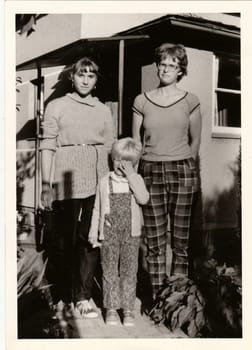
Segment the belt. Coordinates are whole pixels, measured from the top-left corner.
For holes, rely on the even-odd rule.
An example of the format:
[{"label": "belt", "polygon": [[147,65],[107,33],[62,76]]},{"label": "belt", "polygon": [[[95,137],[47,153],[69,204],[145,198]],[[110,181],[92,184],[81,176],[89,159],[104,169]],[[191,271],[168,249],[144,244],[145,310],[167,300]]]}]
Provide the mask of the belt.
[{"label": "belt", "polygon": [[81,146],[89,146],[104,145],[101,143],[98,143],[94,144],[70,144],[57,146],[60,147],[66,147]]}]

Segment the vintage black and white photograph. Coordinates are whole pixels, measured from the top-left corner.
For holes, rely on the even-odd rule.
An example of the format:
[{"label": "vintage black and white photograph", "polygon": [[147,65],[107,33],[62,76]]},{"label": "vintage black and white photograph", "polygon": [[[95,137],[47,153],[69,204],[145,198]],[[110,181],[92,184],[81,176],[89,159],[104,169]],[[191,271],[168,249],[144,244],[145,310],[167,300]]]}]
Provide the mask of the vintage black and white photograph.
[{"label": "vintage black and white photograph", "polygon": [[230,339],[243,337],[242,232],[241,149],[241,13],[233,11],[211,12],[169,11],[166,5],[163,11],[144,12],[118,13],[92,13],[84,10],[74,13],[37,12],[15,12],[16,96],[16,254],[17,340],[57,339],[171,339]]}]

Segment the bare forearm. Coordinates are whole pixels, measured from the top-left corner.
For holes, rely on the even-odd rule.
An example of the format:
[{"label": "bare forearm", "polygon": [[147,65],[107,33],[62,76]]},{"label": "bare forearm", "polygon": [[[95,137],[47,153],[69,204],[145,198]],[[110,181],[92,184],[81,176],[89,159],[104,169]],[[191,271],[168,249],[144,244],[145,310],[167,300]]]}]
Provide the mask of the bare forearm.
[{"label": "bare forearm", "polygon": [[50,183],[51,179],[52,164],[53,160],[54,152],[50,150],[43,150],[41,156],[42,160],[41,158],[42,164],[41,162],[41,167],[42,183]]},{"label": "bare forearm", "polygon": [[191,144],[191,146],[190,144],[192,156],[195,160],[196,159],[199,152],[200,142],[200,138],[196,138],[198,139],[194,139]]}]

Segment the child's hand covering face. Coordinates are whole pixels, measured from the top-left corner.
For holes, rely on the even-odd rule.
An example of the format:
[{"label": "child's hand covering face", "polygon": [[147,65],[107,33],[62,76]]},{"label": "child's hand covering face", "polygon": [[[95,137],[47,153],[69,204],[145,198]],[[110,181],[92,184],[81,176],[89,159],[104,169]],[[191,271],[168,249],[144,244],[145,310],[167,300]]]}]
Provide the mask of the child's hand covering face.
[{"label": "child's hand covering face", "polygon": [[121,160],[119,167],[120,171],[127,177],[128,176],[134,172],[136,171],[134,169],[131,161],[123,160]]}]

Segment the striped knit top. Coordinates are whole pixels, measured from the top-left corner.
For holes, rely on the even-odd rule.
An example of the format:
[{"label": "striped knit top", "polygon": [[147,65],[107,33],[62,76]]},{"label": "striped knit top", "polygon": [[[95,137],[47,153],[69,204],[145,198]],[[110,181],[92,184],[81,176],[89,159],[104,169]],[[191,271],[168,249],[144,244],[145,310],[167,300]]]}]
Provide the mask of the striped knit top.
[{"label": "striped knit top", "polygon": [[143,118],[144,137],[143,146],[143,159],[151,161],[168,161],[186,159],[192,157],[188,134],[189,128],[189,119],[190,115],[200,104],[198,98],[194,95],[188,92],[185,92],[184,96],[172,104],[165,106],[157,104],[149,97],[148,93],[141,94],[136,97],[133,106],[133,112]]},{"label": "striped knit top", "polygon": [[102,103],[96,98],[90,96],[88,99],[83,100],[76,94],[72,93],[56,99],[50,102],[46,109],[42,126],[42,136],[40,150],[48,149],[55,152],[54,161],[54,174],[53,178],[54,198],[58,200],[74,198],[85,198],[95,193],[98,179],[103,176],[109,171],[108,164],[108,154],[111,148],[113,141],[113,128],[112,117],[109,108]]}]

